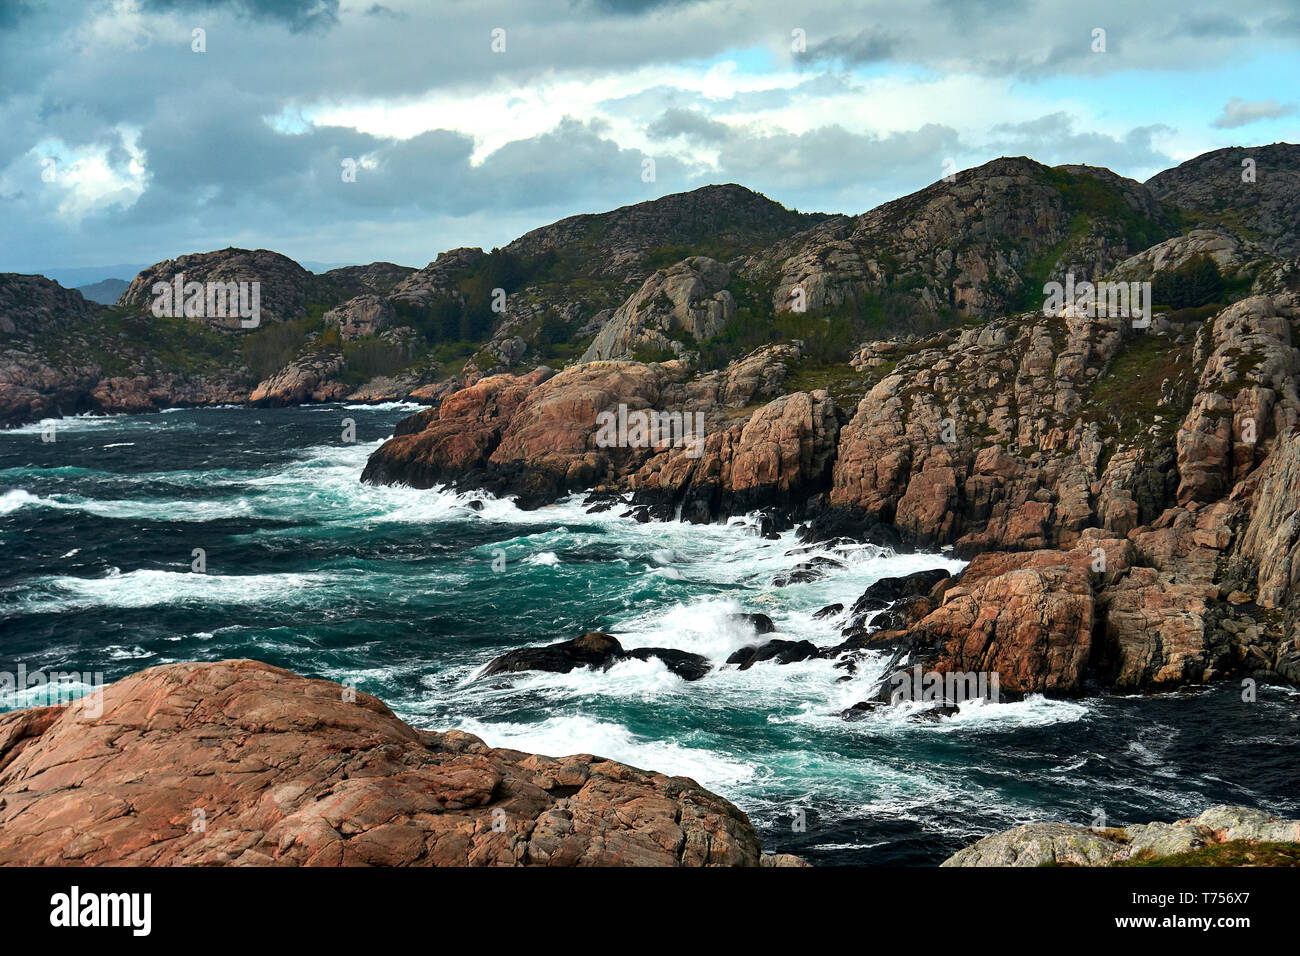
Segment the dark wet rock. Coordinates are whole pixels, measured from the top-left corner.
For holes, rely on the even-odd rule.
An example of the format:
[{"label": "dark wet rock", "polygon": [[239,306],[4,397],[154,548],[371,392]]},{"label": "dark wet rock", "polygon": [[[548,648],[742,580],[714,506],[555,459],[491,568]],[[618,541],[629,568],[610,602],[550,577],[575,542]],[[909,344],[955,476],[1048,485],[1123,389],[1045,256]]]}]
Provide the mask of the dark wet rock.
[{"label": "dark wet rock", "polygon": [[625,651],[617,639],[606,633],[590,632],[572,640],[541,647],[523,648],[508,652],[491,661],[480,675],[480,679],[498,674],[526,671],[541,671],[565,673],[580,667],[605,670],[622,661],[630,659],[658,659],[674,674],[688,681],[698,680],[712,670],[708,660],[699,654],[669,648],[647,647]]},{"label": "dark wet rock", "polygon": [[686,681],[699,680],[709,673],[712,668],[707,659],[701,655],[676,649],[647,647],[631,649],[627,653],[627,657],[641,660],[658,659],[675,675]]},{"label": "dark wet rock", "polygon": [[730,620],[747,625],[753,629],[756,633],[761,635],[775,632],[776,628],[770,617],[762,613],[737,613],[729,616]]},{"label": "dark wet rock", "polygon": [[837,615],[843,612],[845,606],[841,603],[835,603],[824,607],[818,611],[813,615],[814,619],[823,619]]},{"label": "dark wet rock", "polygon": [[579,667],[606,669],[626,657],[621,644],[612,635],[590,631],[574,639],[542,647],[522,648],[508,652],[492,660],[478,677],[482,678],[497,674],[536,670],[559,673],[566,673]]},{"label": "dark wet rock", "polygon": [[807,640],[793,641],[776,639],[760,645],[752,645],[736,651],[728,658],[726,663],[739,665],[739,670],[746,670],[756,663],[773,660],[780,664],[787,664],[805,660],[818,656],[818,648]]},{"label": "dark wet rock", "polygon": [[792,584],[805,583],[818,580],[824,577],[830,569],[836,569],[845,567],[844,562],[824,555],[818,555],[798,564],[789,571],[782,573],[773,578],[772,587],[784,587]]},{"label": "dark wet rock", "polygon": [[931,707],[913,714],[907,718],[909,722],[918,723],[931,723],[950,718],[959,712],[959,706],[948,701],[937,702]]},{"label": "dark wet rock", "polygon": [[[892,603],[906,597],[917,597],[925,595],[940,581],[951,575],[946,569],[936,568],[916,572],[902,576],[881,578],[867,588],[859,599],[859,602],[872,601]],[[854,612],[859,613],[858,603],[854,604]]]},{"label": "dark wet rock", "polygon": [[847,637],[862,637],[867,627],[867,616],[879,611],[896,610],[895,614],[878,616],[871,621],[872,631],[903,629],[919,619],[935,607],[935,601],[925,606],[918,604],[903,604],[922,598],[928,599],[930,592],[951,576],[946,569],[929,569],[902,576],[881,578],[868,587],[852,606],[849,622],[841,633]]},{"label": "dark wet rock", "polygon": [[889,606],[889,602],[870,597],[864,596],[858,599],[851,608],[851,612],[854,616],[855,622],[861,616],[879,611],[886,610]]},{"label": "dark wet rock", "polygon": [[852,722],[862,720],[879,709],[886,706],[883,702],[873,700],[859,702],[843,710],[840,715],[842,719]]}]

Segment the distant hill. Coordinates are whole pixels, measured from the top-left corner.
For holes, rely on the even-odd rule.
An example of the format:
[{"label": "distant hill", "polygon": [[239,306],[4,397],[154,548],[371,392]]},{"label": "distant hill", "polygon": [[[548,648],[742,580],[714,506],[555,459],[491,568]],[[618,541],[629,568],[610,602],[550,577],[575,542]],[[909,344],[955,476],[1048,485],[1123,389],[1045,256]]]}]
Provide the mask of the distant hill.
[{"label": "distant hill", "polygon": [[[846,405],[873,385],[848,364],[865,344],[895,336],[935,335],[1042,309],[1046,282],[1122,276],[1123,281],[1152,280],[1157,305],[1179,310],[1226,306],[1250,293],[1292,291],[1300,191],[1300,145],[1275,145],[1214,151],[1138,184],[1101,167],[1044,165],[1026,157],[1002,157],[860,214],[799,213],[738,184],[716,184],[600,213],[572,216],[531,231],[499,249],[449,249],[420,269],[381,261],[314,272],[274,250],[230,248],[179,255],[129,273],[109,265],[58,286],[34,276],[0,273],[0,426],[81,410],[126,411],[174,405],[428,398],[488,374],[611,360],[658,362],[687,357],[701,376],[724,369],[759,347],[795,343],[806,362],[804,386],[823,387],[832,368]],[[224,308],[212,315],[153,315],[153,287],[183,274],[186,282],[257,285],[257,322],[247,325]],[[895,359],[872,357],[877,372]]]},{"label": "distant hill", "polygon": [[129,285],[129,280],[110,278],[94,283],[76,287],[86,299],[106,305],[113,305]]}]

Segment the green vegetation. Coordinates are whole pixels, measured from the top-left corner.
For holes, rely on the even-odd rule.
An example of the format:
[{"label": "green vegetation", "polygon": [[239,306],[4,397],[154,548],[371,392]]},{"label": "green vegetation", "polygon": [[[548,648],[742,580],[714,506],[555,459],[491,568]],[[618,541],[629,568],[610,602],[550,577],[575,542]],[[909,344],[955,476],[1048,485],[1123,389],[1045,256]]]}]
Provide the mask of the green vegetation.
[{"label": "green vegetation", "polygon": [[1228,841],[1223,843],[1181,853],[1157,857],[1148,851],[1142,852],[1126,860],[1118,861],[1113,865],[1125,867],[1300,867],[1300,844],[1273,842]]},{"label": "green vegetation", "polygon": [[232,368],[241,363],[233,337],[184,318],[156,317],[149,313],[114,306],[107,310],[100,321],[38,336],[36,345],[46,359],[56,365],[74,366],[92,363],[99,365],[107,376],[124,376],[136,374],[146,365],[184,374],[209,371],[215,368]]},{"label": "green vegetation", "polygon": [[1067,211],[1076,214],[1083,214],[1091,220],[1102,218],[1117,221],[1130,251],[1141,251],[1177,233],[1158,221],[1134,209],[1127,201],[1121,189],[1094,175],[1058,169],[1047,169],[1046,174],[1050,183],[1060,191]]},{"label": "green vegetation", "polygon": [[[263,325],[235,340],[241,361],[248,368],[255,381],[261,381],[283,368],[297,356],[308,341],[326,331],[325,322],[318,316],[309,315],[303,318]],[[205,326],[187,319],[190,335],[196,336],[207,330]]]},{"label": "green vegetation", "polygon": [[1193,308],[1180,309],[1167,314],[1167,320],[1174,324],[1195,323],[1200,323],[1221,311],[1223,307],[1219,302]]},{"label": "green vegetation", "polygon": [[1162,271],[1156,274],[1152,281],[1151,294],[1155,304],[1171,309],[1189,309],[1220,301],[1225,290],[1225,282],[1213,258],[1203,253],[1197,253],[1175,269]]},{"label": "green vegetation", "polygon": [[807,392],[822,388],[827,389],[839,408],[853,410],[871,387],[891,372],[897,363],[893,362],[864,372],[859,371],[847,363],[821,363],[804,360],[790,370],[783,387],[784,393]]},{"label": "green vegetation", "polygon": [[703,369],[721,369],[730,361],[764,345],[782,342],[802,341],[804,359],[815,365],[834,366],[846,363],[862,341],[894,334],[933,332],[954,322],[952,313],[936,314],[927,310],[911,292],[914,286],[905,282],[878,293],[872,292],[857,296],[840,306],[801,313],[785,311],[777,313],[772,309],[770,293],[764,300],[755,295],[753,287],[740,286],[737,312],[719,334],[697,345]]},{"label": "green vegetation", "polygon": [[491,337],[500,314],[493,311],[495,289],[502,289],[508,295],[518,292],[532,281],[535,276],[552,268],[555,258],[553,253],[527,261],[503,250],[495,250],[478,260],[456,284],[463,300],[448,296],[421,303],[400,300],[393,302],[397,317],[396,324],[414,327],[423,340],[430,345],[454,341],[485,341]]},{"label": "green vegetation", "polygon": [[670,348],[662,348],[645,345],[634,349],[633,356],[635,361],[648,364],[652,363],[672,361],[678,357]]},{"label": "green vegetation", "polygon": [[1086,235],[1091,227],[1091,218],[1082,212],[1075,212],[1071,218],[1066,238],[1031,259],[1022,271],[1022,283],[1015,296],[1002,289],[1004,296],[1010,312],[1037,311],[1043,308],[1043,289],[1052,270],[1071,244]]},{"label": "green vegetation", "polygon": [[345,366],[342,378],[347,383],[359,386],[378,376],[392,376],[411,365],[412,349],[400,343],[369,336],[364,338],[342,344]]},{"label": "green vegetation", "polygon": [[[1108,448],[1113,449],[1120,444],[1131,444],[1155,425],[1163,425],[1164,437],[1169,440],[1188,410],[1193,382],[1192,343],[1177,345],[1169,337],[1149,335],[1129,341],[1111,362],[1107,371],[1094,382],[1090,393],[1085,400],[1083,416],[1085,422],[1094,421],[1099,423]],[[1176,397],[1172,404],[1161,405],[1162,394]],[[1157,415],[1163,416],[1161,422],[1154,421]]]}]

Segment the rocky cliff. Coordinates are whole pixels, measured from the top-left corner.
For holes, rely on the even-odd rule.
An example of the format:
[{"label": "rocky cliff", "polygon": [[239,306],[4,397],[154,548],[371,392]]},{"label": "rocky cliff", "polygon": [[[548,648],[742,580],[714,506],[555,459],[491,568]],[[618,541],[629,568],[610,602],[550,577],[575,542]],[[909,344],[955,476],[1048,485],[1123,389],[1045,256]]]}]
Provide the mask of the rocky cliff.
[{"label": "rocky cliff", "polygon": [[[704,522],[763,508],[774,526],[804,520],[809,538],[853,537],[977,558],[958,581],[871,625],[850,627],[851,651],[884,647],[941,672],[999,671],[1004,692],[1074,694],[1097,684],[1121,690],[1160,690],[1231,677],[1300,682],[1300,601],[1295,590],[1297,425],[1300,420],[1300,263],[1275,251],[1287,247],[1284,229],[1239,230],[1223,215],[1212,224],[1105,170],[999,160],[852,220],[830,217],[748,259],[689,258],[649,276],[607,320],[581,362],[531,384],[516,376],[485,377],[374,453],[363,481],[481,486],[535,506],[576,491],[625,496],[639,514]],[[827,329],[889,291],[963,316],[924,333],[862,335],[845,362],[812,359],[816,341],[763,346],[711,371],[700,361],[701,337],[730,311],[728,288],[751,318],[760,275],[768,276],[771,315],[792,314],[795,288]],[[1032,284],[1068,273],[1083,279],[1149,282],[1175,304],[1155,301],[1150,322],[1108,309],[1006,311]],[[636,413],[700,421],[705,434],[699,443],[627,434],[617,443],[602,442],[600,422]],[[1202,157],[1163,182],[1162,195],[1188,197],[1221,166]],[[677,357],[656,364],[626,360],[647,346]],[[1292,195],[1279,175],[1278,202]],[[1270,147],[1270,169],[1284,164]]]},{"label": "rocky cliff", "polygon": [[421,732],[403,723],[375,698],[326,681],[310,680],[251,660],[161,666],[140,672],[70,705],[29,709],[0,715],[0,865],[549,866],[711,866],[802,865],[792,856],[762,856],[756,834],[743,813],[688,779],[647,772],[588,754],[556,758],[491,748],[470,734]]}]

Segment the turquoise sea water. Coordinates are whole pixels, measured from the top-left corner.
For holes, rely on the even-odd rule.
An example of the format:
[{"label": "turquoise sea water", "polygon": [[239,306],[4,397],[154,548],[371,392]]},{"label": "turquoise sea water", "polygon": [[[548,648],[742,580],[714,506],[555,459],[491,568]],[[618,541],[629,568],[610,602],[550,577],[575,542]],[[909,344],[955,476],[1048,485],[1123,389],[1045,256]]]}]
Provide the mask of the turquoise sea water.
[{"label": "turquoise sea water", "polygon": [[[101,672],[107,682],[152,664],[249,656],[313,676],[353,683],[420,727],[469,730],[493,745],[550,753],[593,752],[649,769],[690,776],[748,811],[770,849],[800,853],[814,862],[852,864],[933,863],[989,831],[1035,819],[1091,823],[1100,811],[1111,825],[1195,814],[1212,803],[1232,802],[1300,815],[1300,698],[1289,688],[1262,688],[1258,703],[1245,704],[1231,686],[1168,696],[968,705],[949,722],[914,723],[903,709],[847,724],[838,712],[864,697],[884,661],[846,682],[830,661],[717,668],[700,682],[683,683],[655,660],[623,662],[605,673],[525,674],[476,682],[475,673],[497,653],[602,629],[628,646],[665,646],[700,652],[717,664],[755,637],[728,617],[737,611],[766,612],[784,637],[837,644],[839,622],[812,618],[819,607],[853,600],[877,577],[961,563],[945,555],[894,555],[867,544],[828,552],[846,565],[819,581],[777,589],[772,578],[807,559],[793,533],[765,541],[747,519],[723,525],[639,524],[615,511],[591,516],[577,499],[530,512],[482,495],[363,486],[357,480],[367,457],[414,406],[327,406],[277,410],[226,408],[58,421],[50,443],[41,424],[0,433],[0,670]],[[0,695],[0,710],[42,702],[42,690]],[[356,421],[356,443],[341,441],[346,418]],[[193,572],[194,548],[205,553],[206,573]]]}]

